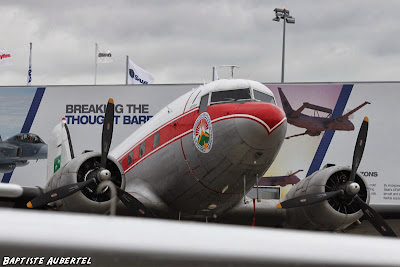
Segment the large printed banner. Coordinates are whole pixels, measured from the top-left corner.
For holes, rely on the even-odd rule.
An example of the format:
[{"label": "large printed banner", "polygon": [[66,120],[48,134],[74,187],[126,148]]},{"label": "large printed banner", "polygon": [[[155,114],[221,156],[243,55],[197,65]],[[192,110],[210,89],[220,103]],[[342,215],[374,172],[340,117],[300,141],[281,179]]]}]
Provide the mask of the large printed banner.
[{"label": "large printed banner", "polygon": [[281,186],[281,197],[284,197],[294,184],[329,163],[338,165],[351,166],[354,149],[359,129],[365,116],[369,117],[369,131],[363,158],[358,170],[364,175],[371,189],[371,204],[376,206],[385,206],[379,210],[400,210],[400,180],[397,174],[397,165],[400,160],[398,153],[400,145],[396,140],[400,127],[400,122],[395,119],[398,99],[400,95],[400,83],[358,83],[354,84],[310,84],[266,85],[274,92],[278,106],[282,107],[282,95],[277,87],[281,89],[291,107],[295,111],[304,105],[307,107],[299,114],[308,115],[308,118],[299,116],[299,121],[288,121],[287,137],[277,158],[272,166],[264,176]]},{"label": "large printed banner", "polygon": [[[378,205],[400,209],[400,179],[397,174],[397,164],[400,160],[397,152],[400,151],[400,144],[396,142],[400,124],[395,118],[397,102],[400,97],[400,83],[357,83],[348,84],[266,84],[274,93],[278,106],[284,108],[286,113],[294,111],[297,119],[288,121],[287,137],[277,158],[262,180],[264,185],[281,186],[281,198],[299,181],[328,163],[351,166],[353,152],[359,128],[365,116],[369,117],[370,124],[367,143],[359,170],[365,177],[371,188],[371,204]],[[61,86],[41,88],[23,87],[0,87],[0,96],[2,100],[0,107],[0,134],[3,140],[21,132],[29,132],[39,135],[46,143],[53,128],[64,117],[70,129],[75,155],[87,150],[100,151],[101,131],[105,108],[108,98],[113,97],[116,105],[114,133],[111,150],[157,113],[161,109],[183,94],[198,86],[194,84],[179,85],[113,86]],[[13,173],[3,175],[2,182],[9,182],[29,186],[44,186],[46,182],[46,160],[30,161],[29,165],[16,168]]]},{"label": "large printed banner", "polygon": [[[68,125],[75,154],[79,154],[85,150],[101,151],[101,138],[102,126],[106,104],[109,98],[113,98],[115,105],[115,122],[111,150],[124,140],[159,111],[169,103],[198,85],[170,85],[157,86],[149,85],[144,87],[140,86],[60,86],[41,88],[8,88],[0,87],[0,96],[2,100],[0,107],[0,134],[3,140],[21,132],[28,132],[36,134],[47,143],[52,130],[64,117]],[[27,166],[15,168],[14,172],[3,175],[2,182],[9,182],[27,186],[46,186],[47,160],[29,161]]]}]

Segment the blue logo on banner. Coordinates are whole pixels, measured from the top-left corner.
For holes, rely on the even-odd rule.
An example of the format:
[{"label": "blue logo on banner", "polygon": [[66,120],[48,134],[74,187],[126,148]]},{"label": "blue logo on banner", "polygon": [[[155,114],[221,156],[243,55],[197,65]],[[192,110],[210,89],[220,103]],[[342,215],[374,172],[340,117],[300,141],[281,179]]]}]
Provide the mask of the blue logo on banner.
[{"label": "blue logo on banner", "polygon": [[138,77],[138,75],[135,75],[134,71],[133,69],[129,69],[129,73],[130,77],[136,80],[137,81],[138,81],[143,84],[148,84],[148,82],[143,80]]},{"label": "blue logo on banner", "polygon": [[131,78],[134,78],[135,74],[133,70],[134,69],[129,69],[129,76],[130,74]]}]

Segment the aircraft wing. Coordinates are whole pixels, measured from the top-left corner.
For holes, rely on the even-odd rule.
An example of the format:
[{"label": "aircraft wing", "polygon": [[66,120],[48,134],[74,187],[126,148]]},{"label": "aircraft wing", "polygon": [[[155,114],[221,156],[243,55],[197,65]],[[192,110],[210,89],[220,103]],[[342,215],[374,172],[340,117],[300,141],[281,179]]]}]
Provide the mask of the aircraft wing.
[{"label": "aircraft wing", "polygon": [[43,189],[39,187],[30,187],[22,186],[15,184],[4,183],[0,183],[0,207],[7,207],[26,208],[26,203],[33,198],[38,196],[42,194]]},{"label": "aircraft wing", "polygon": [[18,257],[43,257],[44,265],[57,257],[72,258],[84,257],[93,266],[212,266],[334,266],[397,266],[400,261],[400,243],[397,239],[305,231],[299,231],[283,229],[255,228],[240,226],[223,225],[177,221],[122,217],[110,217],[95,215],[56,213],[41,211],[29,211],[2,209],[0,213],[0,248],[5,258]]},{"label": "aircraft wing", "polygon": [[300,170],[302,169],[298,170],[295,172],[288,175],[288,176],[292,176],[295,175],[300,172],[304,171],[305,170]]},{"label": "aircraft wing", "polygon": [[291,117],[295,117],[299,116],[302,111],[306,108],[313,110],[324,112],[330,114],[332,113],[332,109],[331,109],[324,107],[308,103],[309,102],[304,102],[302,106],[291,114]]},{"label": "aircraft wing", "polygon": [[335,119],[338,120],[343,119],[343,118],[347,119],[350,115],[354,113],[363,107],[368,104],[372,104],[369,102],[365,101],[365,102],[352,110],[345,114]]}]

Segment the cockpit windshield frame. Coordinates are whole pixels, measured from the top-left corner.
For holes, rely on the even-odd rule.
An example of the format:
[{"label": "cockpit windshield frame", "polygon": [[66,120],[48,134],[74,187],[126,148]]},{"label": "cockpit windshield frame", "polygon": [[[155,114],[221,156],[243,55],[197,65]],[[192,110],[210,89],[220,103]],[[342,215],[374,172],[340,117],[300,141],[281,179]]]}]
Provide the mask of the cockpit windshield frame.
[{"label": "cockpit windshield frame", "polygon": [[30,133],[23,133],[16,135],[13,137],[13,141],[21,142],[32,143],[44,143],[44,142],[38,135]]},{"label": "cockpit windshield frame", "polygon": [[249,101],[253,101],[252,97],[251,90],[250,88],[241,88],[239,89],[228,90],[216,91],[212,92],[210,101],[210,105],[225,103],[234,102]]},{"label": "cockpit windshield frame", "polygon": [[[209,105],[213,105],[227,103],[241,103],[251,101],[257,101],[264,102],[276,105],[276,102],[274,96],[253,88],[237,88],[239,89],[227,90],[213,91],[211,93]],[[235,95],[235,91],[241,91],[237,92]]]},{"label": "cockpit windshield frame", "polygon": [[[254,100],[259,101],[269,103],[276,105],[276,102],[274,97],[270,95],[260,91],[260,90],[253,89]],[[265,99],[260,99],[263,98]]]}]

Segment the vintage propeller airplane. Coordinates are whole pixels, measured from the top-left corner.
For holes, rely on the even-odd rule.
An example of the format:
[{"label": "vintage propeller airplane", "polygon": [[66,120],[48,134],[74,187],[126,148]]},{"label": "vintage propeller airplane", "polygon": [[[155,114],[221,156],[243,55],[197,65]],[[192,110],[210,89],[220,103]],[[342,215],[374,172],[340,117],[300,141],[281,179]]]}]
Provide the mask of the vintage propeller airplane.
[{"label": "vintage propeller airplane", "polygon": [[[74,156],[70,135],[65,120],[55,127],[49,142],[48,167],[48,183],[44,189],[5,184],[0,184],[0,197],[25,202],[29,208],[50,208],[55,210],[106,213],[110,208],[112,185],[98,192],[97,187],[101,181],[111,181],[115,185],[118,197],[125,206],[127,211],[141,217],[154,217],[174,219],[214,220],[218,222],[229,218],[233,224],[249,217],[258,218],[258,225],[267,225],[267,217],[279,217],[283,225],[291,228],[312,229],[335,231],[344,229],[365,215],[383,235],[396,236],[387,224],[368,204],[370,197],[368,186],[363,177],[357,170],[365,144],[368,123],[366,119],[360,131],[354,155],[353,167],[329,166],[304,179],[292,188],[282,203],[276,200],[262,200],[250,202],[245,196],[274,161],[285,138],[287,124],[285,113],[276,104],[274,95],[267,87],[255,81],[233,79],[215,81],[192,90],[171,103],[129,137],[109,154],[113,130],[114,104],[111,98],[108,103],[103,128],[101,153],[89,152]],[[124,212],[119,204],[119,211]]]}]

